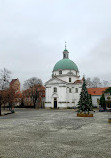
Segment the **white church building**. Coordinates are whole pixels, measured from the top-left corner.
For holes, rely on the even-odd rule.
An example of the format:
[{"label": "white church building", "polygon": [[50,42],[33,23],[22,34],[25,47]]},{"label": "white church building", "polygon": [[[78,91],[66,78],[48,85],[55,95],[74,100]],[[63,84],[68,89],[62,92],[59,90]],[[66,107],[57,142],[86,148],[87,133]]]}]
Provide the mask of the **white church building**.
[{"label": "white church building", "polygon": [[73,108],[77,106],[80,96],[80,94],[82,86],[82,80],[80,80],[79,71],[77,66],[73,61],[69,59],[69,53],[65,45],[65,49],[63,52],[63,59],[59,60],[55,65],[52,72],[52,78],[45,83],[46,90],[45,99],[45,108]]}]

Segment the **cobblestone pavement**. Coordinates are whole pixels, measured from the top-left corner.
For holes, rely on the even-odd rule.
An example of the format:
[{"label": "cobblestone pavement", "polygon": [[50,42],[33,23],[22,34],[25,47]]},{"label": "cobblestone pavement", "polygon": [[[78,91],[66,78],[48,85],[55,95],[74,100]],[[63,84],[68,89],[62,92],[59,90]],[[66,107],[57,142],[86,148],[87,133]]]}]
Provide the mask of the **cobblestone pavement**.
[{"label": "cobblestone pavement", "polygon": [[93,118],[82,118],[76,117],[76,113],[72,110],[40,110],[24,109],[22,110],[20,109],[15,111],[17,113],[9,115],[0,117],[0,158],[111,158],[111,124],[107,122],[108,120],[108,116],[106,112],[100,112],[102,113],[96,112]]},{"label": "cobblestone pavement", "polygon": [[1,111],[1,115],[4,115],[11,114],[11,111],[7,109],[4,110],[3,108]]}]

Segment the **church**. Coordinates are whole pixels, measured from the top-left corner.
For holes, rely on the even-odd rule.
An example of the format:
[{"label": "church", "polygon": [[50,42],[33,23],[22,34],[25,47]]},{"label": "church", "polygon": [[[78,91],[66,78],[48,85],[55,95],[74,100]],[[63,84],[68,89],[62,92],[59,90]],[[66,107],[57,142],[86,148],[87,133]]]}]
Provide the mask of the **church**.
[{"label": "church", "polygon": [[81,87],[82,89],[82,83],[84,83],[80,79],[79,71],[77,66],[73,61],[69,59],[69,53],[67,49],[65,44],[65,49],[63,52],[63,59],[59,60],[55,65],[52,72],[52,78],[45,83],[46,90],[45,99],[45,108],[65,108],[73,108],[78,106],[78,102],[80,97]]}]

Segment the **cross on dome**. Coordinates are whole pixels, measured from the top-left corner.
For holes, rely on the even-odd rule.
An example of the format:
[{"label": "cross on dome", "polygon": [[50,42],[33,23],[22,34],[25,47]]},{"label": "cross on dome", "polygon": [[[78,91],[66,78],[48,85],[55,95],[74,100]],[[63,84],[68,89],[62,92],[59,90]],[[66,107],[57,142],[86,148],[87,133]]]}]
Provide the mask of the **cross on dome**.
[{"label": "cross on dome", "polygon": [[66,49],[66,44],[67,42],[65,40],[65,51]]}]

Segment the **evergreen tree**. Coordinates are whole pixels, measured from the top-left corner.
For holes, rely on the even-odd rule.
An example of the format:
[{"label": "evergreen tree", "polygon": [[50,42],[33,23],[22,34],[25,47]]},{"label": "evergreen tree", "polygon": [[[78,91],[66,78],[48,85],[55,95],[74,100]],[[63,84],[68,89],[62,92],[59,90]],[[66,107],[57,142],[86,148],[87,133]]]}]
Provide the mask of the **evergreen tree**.
[{"label": "evergreen tree", "polygon": [[100,99],[100,102],[101,108],[102,106],[105,111],[106,109],[106,103],[105,98],[103,93]]},{"label": "evergreen tree", "polygon": [[92,106],[93,108],[92,104],[92,100],[88,93],[86,86],[86,82],[84,77],[83,79],[83,83],[82,88],[80,95],[80,99],[78,103],[79,107],[78,108],[78,112],[80,113],[84,112],[85,113],[89,113],[89,111],[92,111]]},{"label": "evergreen tree", "polygon": [[110,93],[111,96],[111,87],[110,87],[106,89],[105,92],[106,93]]},{"label": "evergreen tree", "polygon": [[91,110],[90,111],[94,110],[93,109],[92,98],[92,97],[89,93],[89,103]]}]

